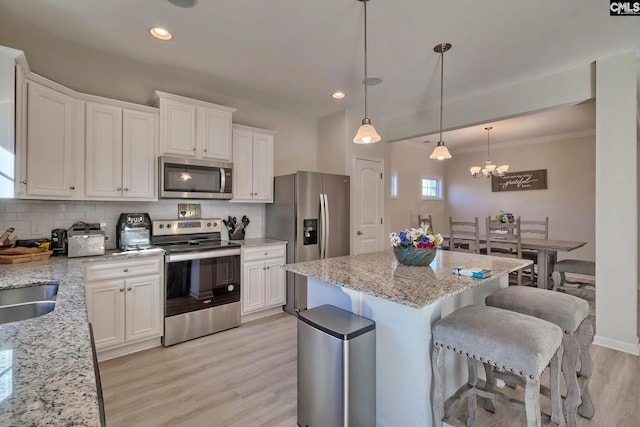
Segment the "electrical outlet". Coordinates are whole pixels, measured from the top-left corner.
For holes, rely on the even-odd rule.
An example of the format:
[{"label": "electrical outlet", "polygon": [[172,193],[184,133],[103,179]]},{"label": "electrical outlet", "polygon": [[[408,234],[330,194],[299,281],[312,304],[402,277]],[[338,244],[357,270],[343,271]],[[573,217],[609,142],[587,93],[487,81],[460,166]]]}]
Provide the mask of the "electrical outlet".
[{"label": "electrical outlet", "polygon": [[32,221],[30,224],[30,234],[33,236],[39,235],[41,233],[40,228],[40,226],[39,222],[35,221]]}]

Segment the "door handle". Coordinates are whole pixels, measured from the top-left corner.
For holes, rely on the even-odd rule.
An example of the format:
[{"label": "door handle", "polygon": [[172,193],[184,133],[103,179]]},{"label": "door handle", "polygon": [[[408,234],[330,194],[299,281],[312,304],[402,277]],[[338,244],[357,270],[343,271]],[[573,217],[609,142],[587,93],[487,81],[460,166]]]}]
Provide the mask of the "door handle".
[{"label": "door handle", "polygon": [[361,235],[364,233],[362,231],[358,230],[357,233],[357,235]]}]

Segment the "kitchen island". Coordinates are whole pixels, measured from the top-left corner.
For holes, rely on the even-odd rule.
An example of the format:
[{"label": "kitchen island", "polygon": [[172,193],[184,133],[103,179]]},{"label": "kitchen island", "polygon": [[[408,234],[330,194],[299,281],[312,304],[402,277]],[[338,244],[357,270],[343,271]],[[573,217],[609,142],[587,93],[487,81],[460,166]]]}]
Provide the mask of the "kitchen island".
[{"label": "kitchen island", "polygon": [[[410,267],[398,264],[391,250],[285,265],[285,269],[308,277],[308,308],[329,304],[376,321],[376,426],[431,426],[433,422],[431,403],[432,386],[431,353],[432,348],[431,325],[442,317],[468,304],[484,304],[484,297],[500,288],[508,286],[508,273],[530,265],[532,261],[448,251],[440,251],[429,267]],[[457,355],[448,354],[445,363],[447,374],[447,394],[451,393],[466,381],[464,359]],[[484,280],[452,275],[452,268],[461,267],[491,269],[492,275]]]}]

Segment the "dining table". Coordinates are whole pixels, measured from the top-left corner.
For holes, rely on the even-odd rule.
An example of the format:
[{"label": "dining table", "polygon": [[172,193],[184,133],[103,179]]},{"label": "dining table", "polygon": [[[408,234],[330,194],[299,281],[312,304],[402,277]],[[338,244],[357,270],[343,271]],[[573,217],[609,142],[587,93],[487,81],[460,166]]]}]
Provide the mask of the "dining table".
[{"label": "dining table", "polygon": [[[585,246],[587,242],[581,241],[574,241],[550,239],[527,237],[523,236],[521,239],[521,246],[523,250],[533,250],[537,251],[537,288],[549,289],[549,278],[553,270],[553,263],[556,257],[552,256],[558,252],[569,252]],[[480,243],[486,243],[485,237],[480,235]],[[444,240],[448,240],[449,236],[445,234],[441,234]],[[456,240],[468,240],[463,238],[456,237]],[[467,239],[473,242],[476,239]]]}]

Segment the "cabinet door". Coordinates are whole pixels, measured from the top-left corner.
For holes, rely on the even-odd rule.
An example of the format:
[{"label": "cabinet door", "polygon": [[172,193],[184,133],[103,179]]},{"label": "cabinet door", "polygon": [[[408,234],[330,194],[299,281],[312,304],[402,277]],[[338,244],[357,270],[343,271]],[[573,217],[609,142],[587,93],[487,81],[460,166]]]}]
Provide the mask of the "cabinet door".
[{"label": "cabinet door", "polygon": [[91,102],[87,102],[85,108],[86,130],[85,139],[85,195],[89,197],[105,197],[109,198],[121,196],[122,184],[122,108]]},{"label": "cabinet door", "polygon": [[161,154],[172,154],[190,157],[196,157],[196,107],[187,103],[173,100],[160,99],[160,117],[161,129],[160,133],[161,149]]},{"label": "cabinet door", "polygon": [[272,135],[267,135],[254,133],[253,138],[253,175],[252,179],[253,195],[253,200],[273,202],[273,149],[274,139]]},{"label": "cabinet door", "polygon": [[162,312],[162,299],[160,275],[137,277],[126,280],[126,310],[125,321],[126,329],[125,338],[127,342],[148,338],[157,337],[161,336],[163,331]]},{"label": "cabinet door", "polygon": [[237,129],[233,131],[233,158],[234,162],[233,173],[233,200],[253,200],[253,132]]},{"label": "cabinet door", "polygon": [[124,323],[125,315],[125,285],[124,280],[118,280],[114,281],[109,281],[89,283],[86,284],[86,293],[88,317],[93,327],[96,349],[100,350],[124,343],[125,339],[125,327]]},{"label": "cabinet door", "polygon": [[231,161],[231,128],[232,114],[230,113],[210,108],[198,107],[197,112],[197,137],[198,145],[201,149],[200,156],[203,158],[215,159]]},{"label": "cabinet door", "polygon": [[28,95],[27,116],[27,196],[47,196],[59,198],[72,198],[75,194],[74,140],[75,110],[75,101],[72,97],[29,80],[27,88]]},{"label": "cabinet door", "polygon": [[285,270],[281,266],[285,264],[285,258],[274,258],[266,261],[266,274],[265,278],[266,298],[266,307],[276,306],[285,304],[286,297],[285,296]]},{"label": "cabinet door", "polygon": [[142,199],[156,199],[157,185],[156,162],[157,142],[157,116],[153,113],[124,109],[123,113],[122,172],[122,181],[123,185],[122,194],[123,198]]},{"label": "cabinet door", "polygon": [[265,308],[265,273],[266,269],[264,261],[255,261],[253,262],[245,262],[243,266],[243,271],[241,288],[242,302],[242,312],[245,314]]}]

